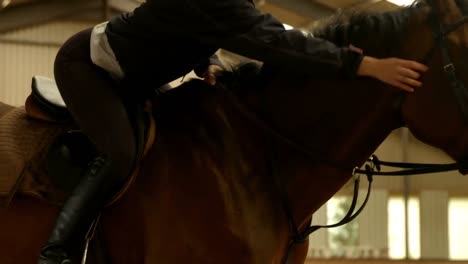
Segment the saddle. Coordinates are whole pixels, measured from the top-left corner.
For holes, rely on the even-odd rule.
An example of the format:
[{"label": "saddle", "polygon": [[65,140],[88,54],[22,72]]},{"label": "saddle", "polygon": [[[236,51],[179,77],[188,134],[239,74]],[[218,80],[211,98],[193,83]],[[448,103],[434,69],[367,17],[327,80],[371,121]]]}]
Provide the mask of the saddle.
[{"label": "saddle", "polygon": [[[59,205],[63,203],[67,195],[79,181],[83,172],[87,167],[88,162],[94,158],[96,151],[92,143],[76,127],[54,81],[46,77],[36,76],[32,78],[32,91],[26,100],[24,107],[12,108],[0,117],[0,206],[8,206],[15,195],[23,195],[30,196]],[[138,160],[144,157],[154,143],[155,135],[155,123],[152,113],[152,102],[148,100],[145,104],[131,111],[134,122],[138,146]],[[131,185],[139,171],[139,167],[136,165],[132,174],[122,186],[120,190],[116,190],[108,205],[112,204],[122,197]]]}]

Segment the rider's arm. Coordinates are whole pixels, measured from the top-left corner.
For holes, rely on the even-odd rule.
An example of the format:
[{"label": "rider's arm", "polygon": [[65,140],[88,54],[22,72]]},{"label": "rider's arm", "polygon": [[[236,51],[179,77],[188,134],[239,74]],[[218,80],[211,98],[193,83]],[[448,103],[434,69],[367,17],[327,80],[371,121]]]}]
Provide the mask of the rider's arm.
[{"label": "rider's arm", "polygon": [[194,69],[194,71],[197,76],[202,78],[206,76],[205,75],[210,65],[216,65],[222,68],[224,68],[224,66],[220,60],[216,53],[210,57],[203,60],[198,63]]},{"label": "rider's arm", "polygon": [[281,22],[269,14],[262,14],[249,2],[245,0],[225,0],[221,1],[205,0],[185,0],[195,17],[202,21],[203,27],[192,27],[188,26],[188,30],[197,37],[215,46],[258,60],[313,75],[319,77],[323,76],[340,78],[345,77],[350,78],[354,77],[362,61],[363,55],[345,47],[339,47],[328,41],[314,37],[297,30],[286,30]]}]

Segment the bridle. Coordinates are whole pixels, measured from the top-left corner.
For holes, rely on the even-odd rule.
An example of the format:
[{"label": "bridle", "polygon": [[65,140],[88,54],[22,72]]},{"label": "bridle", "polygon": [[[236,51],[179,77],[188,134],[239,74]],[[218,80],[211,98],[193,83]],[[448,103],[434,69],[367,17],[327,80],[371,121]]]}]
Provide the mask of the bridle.
[{"label": "bridle", "polygon": [[432,13],[430,21],[434,34],[434,40],[436,44],[430,51],[423,61],[426,64],[433,56],[438,47],[441,52],[443,65],[443,69],[448,79],[451,88],[457,101],[457,103],[463,117],[465,123],[468,124],[468,92],[463,82],[458,79],[456,72],[456,68],[450,57],[446,38],[448,34],[449,34],[456,30],[461,26],[468,23],[468,16],[464,16],[458,21],[453,24],[444,26],[438,19],[437,15],[433,14]]},{"label": "bridle", "polygon": [[[354,190],[353,199],[349,211],[341,221],[335,224],[323,226],[319,225],[311,225],[312,219],[310,219],[309,225],[301,231],[295,223],[289,201],[287,192],[282,184],[280,175],[277,167],[279,162],[274,149],[269,153],[270,167],[270,173],[273,177],[288,222],[291,235],[286,251],[281,262],[283,264],[291,264],[291,254],[295,246],[306,241],[309,235],[318,230],[324,228],[331,228],[341,226],[350,222],[356,218],[363,210],[367,204],[371,193],[373,178],[375,176],[405,176],[434,173],[453,171],[457,170],[464,175],[468,174],[468,160],[459,161],[455,163],[447,164],[412,163],[398,162],[392,162],[380,161],[376,156],[372,156],[364,167],[364,169],[350,167],[328,159],[320,157],[319,153],[293,140],[272,128],[272,126],[260,118],[243,103],[228,91],[226,93],[238,110],[258,127],[266,132],[271,138],[276,140],[309,157],[314,157],[314,161],[319,161],[334,168],[351,173],[354,178]],[[446,40],[447,35],[451,33],[468,22],[468,16],[465,16],[455,23],[450,25],[443,25],[436,14],[433,11],[430,15],[430,21],[433,32],[433,38],[436,43],[421,61],[422,63],[427,64],[433,57],[438,48],[441,51],[443,63],[443,69],[449,81],[450,86],[454,94],[457,99],[457,103],[466,124],[468,124],[468,93],[463,82],[457,78],[456,69],[450,57]],[[357,204],[360,181],[360,175],[366,175],[369,182],[366,197],[359,209],[354,213]],[[381,172],[382,165],[401,169],[402,170]]]}]

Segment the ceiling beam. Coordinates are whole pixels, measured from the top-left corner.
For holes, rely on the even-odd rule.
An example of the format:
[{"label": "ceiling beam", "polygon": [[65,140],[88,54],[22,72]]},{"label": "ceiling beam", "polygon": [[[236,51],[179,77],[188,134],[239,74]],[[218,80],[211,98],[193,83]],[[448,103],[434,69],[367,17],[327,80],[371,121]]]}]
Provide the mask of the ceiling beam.
[{"label": "ceiling beam", "polygon": [[131,12],[140,5],[142,4],[142,2],[137,0],[108,0],[109,2],[109,7],[114,10],[120,12]]},{"label": "ceiling beam", "polygon": [[1,6],[0,4],[0,9],[16,5],[24,4],[24,3],[29,1],[30,3],[30,0],[0,0]]},{"label": "ceiling beam", "polygon": [[259,8],[262,12],[266,13],[270,13],[272,14],[282,22],[294,27],[301,27],[310,23],[310,19],[306,17],[297,15],[296,13],[282,7],[278,7],[277,5],[273,5],[269,3],[266,3]]},{"label": "ceiling beam", "polygon": [[52,0],[48,1],[44,1],[34,2],[30,4],[19,5],[6,8],[0,11],[0,34],[19,29],[47,22],[64,17],[86,10],[97,8],[102,4],[98,1],[92,0]]},{"label": "ceiling beam", "polygon": [[102,13],[102,20],[106,21],[109,20],[110,16],[110,13],[109,0],[100,0],[102,1],[102,5],[101,9]]},{"label": "ceiling beam", "polygon": [[295,13],[298,15],[306,18],[313,21],[319,19],[329,16],[335,12],[335,10],[318,3],[316,1],[306,0],[286,0],[288,1],[280,0],[268,0],[267,3],[272,4],[290,11]]}]

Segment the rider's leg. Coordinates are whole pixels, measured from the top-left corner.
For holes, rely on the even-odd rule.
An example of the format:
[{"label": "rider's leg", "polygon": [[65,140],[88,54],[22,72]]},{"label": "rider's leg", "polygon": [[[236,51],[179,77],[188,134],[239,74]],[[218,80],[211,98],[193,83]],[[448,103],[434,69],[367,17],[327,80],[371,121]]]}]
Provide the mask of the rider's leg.
[{"label": "rider's leg", "polygon": [[42,250],[39,264],[68,263],[67,246],[76,235],[89,227],[93,218],[98,214],[110,190],[130,173],[135,158],[136,144],[132,126],[123,103],[115,91],[116,83],[106,72],[92,63],[90,57],[90,38],[91,30],[86,30],[75,35],[63,45],[57,56],[55,64],[55,77],[61,93],[75,121],[83,131],[104,155],[93,162],[88,169],[79,185],[68,199],[59,216],[53,231],[46,245]]}]

